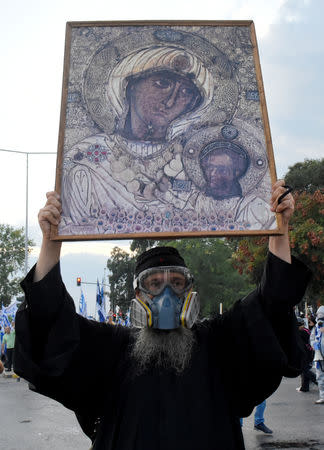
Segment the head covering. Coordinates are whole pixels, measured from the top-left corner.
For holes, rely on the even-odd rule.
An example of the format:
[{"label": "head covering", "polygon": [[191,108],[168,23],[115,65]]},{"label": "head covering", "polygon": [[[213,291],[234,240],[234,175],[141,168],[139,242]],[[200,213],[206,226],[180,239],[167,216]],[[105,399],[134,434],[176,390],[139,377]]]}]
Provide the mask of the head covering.
[{"label": "head covering", "polygon": [[196,85],[203,97],[203,102],[199,109],[201,109],[212,100],[214,86],[212,77],[210,73],[199,59],[187,50],[174,47],[164,46],[146,48],[135,51],[123,59],[112,71],[108,81],[107,92],[111,103],[119,116],[123,113],[124,106],[125,90],[127,77],[134,76],[153,70],[170,70],[181,75],[191,74],[193,82]]},{"label": "head covering", "polygon": [[155,247],[148,250],[143,253],[138,257],[135,269],[135,277],[145,270],[153,267],[168,266],[176,266],[187,267],[184,260],[181,256],[176,248],[170,247]]},{"label": "head covering", "polygon": [[214,84],[212,75],[200,60],[200,59],[185,49],[163,45],[163,46],[150,47],[135,51],[120,61],[112,70],[105,88],[107,100],[110,104],[119,120],[118,128],[123,128],[129,106],[126,100],[125,94],[127,83],[130,77],[161,70],[169,70],[180,75],[192,75],[191,81],[194,83],[201,95],[202,101],[197,108],[195,108],[174,121],[171,127],[170,132],[173,127],[180,121],[181,127],[199,117],[204,109],[212,100],[214,92]]},{"label": "head covering", "polygon": [[319,307],[317,311],[316,316],[318,318],[323,318],[324,320],[324,307],[323,305]]}]

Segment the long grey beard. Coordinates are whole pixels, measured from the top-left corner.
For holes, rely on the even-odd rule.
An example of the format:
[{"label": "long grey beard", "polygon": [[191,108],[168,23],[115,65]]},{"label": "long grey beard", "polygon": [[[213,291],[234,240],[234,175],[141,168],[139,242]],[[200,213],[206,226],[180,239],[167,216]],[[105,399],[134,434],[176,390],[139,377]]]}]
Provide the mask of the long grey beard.
[{"label": "long grey beard", "polygon": [[194,335],[192,331],[183,327],[179,327],[178,329],[166,331],[155,330],[151,328],[142,328],[137,334],[131,354],[137,364],[137,375],[145,372],[148,368],[153,366],[163,369],[172,369],[179,374],[183,372],[189,365],[191,359],[192,351],[195,340]]}]

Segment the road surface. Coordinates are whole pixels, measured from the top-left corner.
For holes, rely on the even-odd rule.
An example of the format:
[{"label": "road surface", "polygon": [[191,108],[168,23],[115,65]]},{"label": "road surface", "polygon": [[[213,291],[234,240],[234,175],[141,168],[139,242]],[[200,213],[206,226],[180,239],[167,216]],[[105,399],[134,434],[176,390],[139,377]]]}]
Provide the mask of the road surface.
[{"label": "road surface", "polygon": [[[89,439],[82,432],[73,413],[54,401],[28,390],[27,382],[23,380],[19,382],[12,378],[5,378],[0,375],[0,408],[1,412],[0,425],[0,449],[11,450],[89,450],[91,444]],[[299,379],[284,379],[276,393],[267,400],[267,408],[265,414],[266,424],[274,431],[273,435],[266,435],[253,429],[253,415],[245,419],[243,427],[246,450],[272,450],[288,448],[293,449],[301,449],[324,450],[324,405],[315,405],[314,401],[318,398],[316,386],[312,387],[309,393],[296,393]]]}]

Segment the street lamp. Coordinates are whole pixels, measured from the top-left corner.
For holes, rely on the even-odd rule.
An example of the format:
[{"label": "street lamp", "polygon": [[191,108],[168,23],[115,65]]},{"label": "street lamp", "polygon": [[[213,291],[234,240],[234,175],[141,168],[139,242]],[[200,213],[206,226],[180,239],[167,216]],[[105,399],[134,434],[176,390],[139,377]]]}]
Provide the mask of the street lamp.
[{"label": "street lamp", "polygon": [[28,270],[28,180],[28,171],[29,155],[41,155],[56,154],[56,152],[25,152],[13,150],[1,149],[0,150],[2,152],[14,153],[26,155],[26,204],[25,225],[25,262],[24,273],[26,277]]}]

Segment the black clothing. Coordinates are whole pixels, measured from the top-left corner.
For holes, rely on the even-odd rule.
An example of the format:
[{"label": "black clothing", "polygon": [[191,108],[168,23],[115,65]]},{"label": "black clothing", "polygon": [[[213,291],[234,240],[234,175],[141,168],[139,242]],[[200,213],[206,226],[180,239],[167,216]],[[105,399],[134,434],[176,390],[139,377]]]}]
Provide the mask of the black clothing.
[{"label": "black clothing", "polygon": [[[196,345],[190,365],[181,375],[153,368],[140,376],[135,376],[129,352],[135,330],[91,321],[76,314],[74,304],[60,277],[59,263],[39,282],[33,283],[33,269],[22,283],[27,298],[16,314],[16,339],[15,372],[31,382],[36,391],[55,399],[74,411],[85,433],[94,441],[93,448],[97,450],[237,450],[245,449],[238,417],[248,416],[254,408],[277,389],[283,376],[298,376],[305,365],[304,347],[298,336],[295,315],[291,307],[301,301],[310,274],[303,264],[295,260],[291,266],[269,253],[262,281],[259,287],[244,299],[237,302],[229,312],[195,326]],[[96,362],[97,372],[87,370],[89,354]]]},{"label": "black clothing", "polygon": [[315,353],[313,348],[311,347],[310,342],[310,332],[307,328],[303,327],[304,328],[299,328],[299,333],[301,338],[304,343],[305,348],[307,353],[308,361],[310,363],[312,363],[314,358]]},{"label": "black clothing", "polygon": [[312,366],[313,365],[308,365],[304,370],[301,375],[301,385],[299,389],[300,391],[304,392],[308,392],[309,390],[309,386],[310,382],[311,382],[317,385],[317,382],[315,373],[311,370]]},{"label": "black clothing", "polygon": [[310,381],[317,385],[316,377],[315,373],[311,370],[314,357],[314,351],[310,344],[310,331],[306,328],[299,328],[299,333],[301,338],[304,343],[305,348],[307,356],[307,364],[300,377],[301,381],[300,391],[305,392],[309,392],[309,387]]},{"label": "black clothing", "polygon": [[8,369],[6,370],[11,371],[12,369],[13,362],[14,348],[13,348],[8,349],[7,347],[6,352],[6,356],[5,369]]}]

